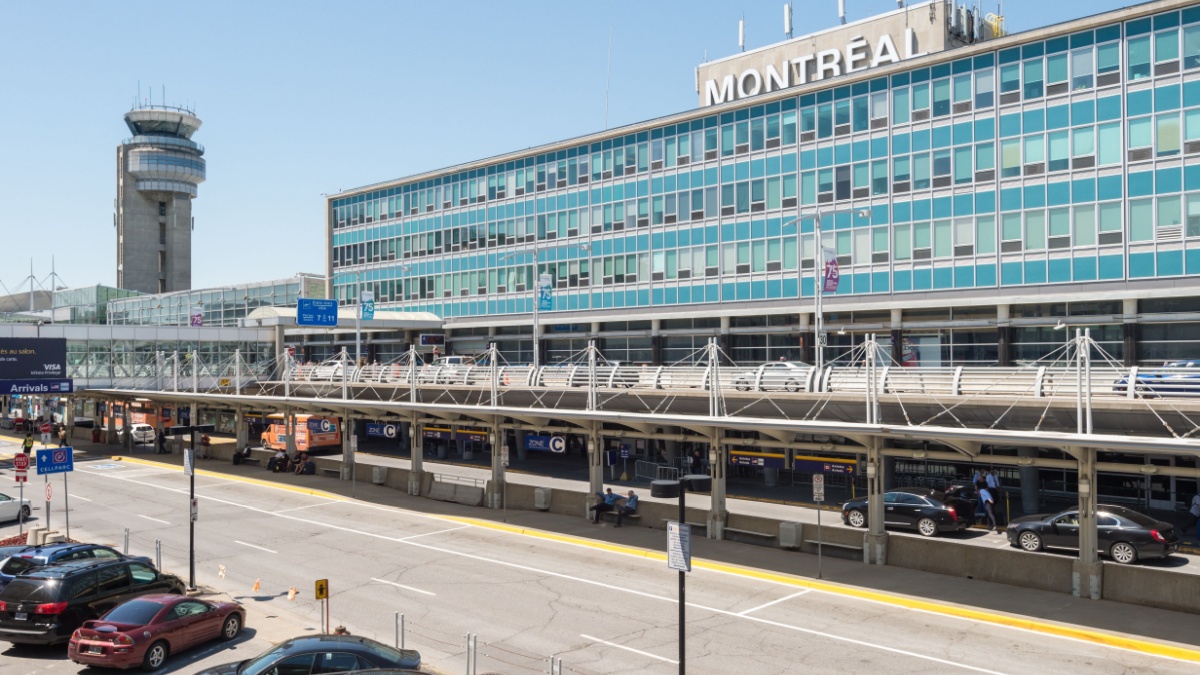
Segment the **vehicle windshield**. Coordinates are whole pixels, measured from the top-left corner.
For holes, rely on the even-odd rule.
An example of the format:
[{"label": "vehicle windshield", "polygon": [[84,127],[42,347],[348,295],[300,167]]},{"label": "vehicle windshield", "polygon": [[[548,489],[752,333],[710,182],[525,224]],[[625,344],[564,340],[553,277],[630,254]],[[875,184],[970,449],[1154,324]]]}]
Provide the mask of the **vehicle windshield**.
[{"label": "vehicle windshield", "polygon": [[36,567],[41,566],[31,558],[13,557],[10,558],[0,566],[0,573],[12,576],[15,576]]},{"label": "vehicle windshield", "polygon": [[147,625],[163,607],[161,604],[143,600],[133,600],[117,607],[104,616],[104,620],[117,623],[140,625]]},{"label": "vehicle windshield", "polygon": [[58,580],[34,580],[18,578],[10,582],[0,594],[0,600],[18,603],[38,603],[53,602],[57,600],[57,592],[60,586]]}]

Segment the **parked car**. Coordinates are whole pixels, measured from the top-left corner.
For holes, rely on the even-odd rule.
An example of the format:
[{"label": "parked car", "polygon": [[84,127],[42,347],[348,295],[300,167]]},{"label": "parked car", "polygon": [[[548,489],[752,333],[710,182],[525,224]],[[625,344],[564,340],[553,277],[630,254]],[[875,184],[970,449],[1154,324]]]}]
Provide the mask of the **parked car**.
[{"label": "parked car", "polygon": [[82,665],[123,669],[139,667],[147,671],[158,670],[171,655],[215,639],[227,641],[235,638],[245,625],[245,611],[240,604],[232,602],[211,602],[191,597],[168,594],[153,594],[139,597],[124,603],[111,610],[100,619],[87,621],[71,635],[67,658]]},{"label": "parked car", "polygon": [[314,635],[290,639],[273,646],[255,658],[216,666],[202,671],[198,675],[256,675],[302,673],[343,673],[360,670],[383,669],[419,669],[421,664],[420,652],[410,649],[400,650],[364,637],[349,635]]},{"label": "parked car", "polygon": [[88,620],[96,619],[119,604],[139,596],[160,593],[184,594],[186,587],[178,577],[157,571],[146,563],[129,559],[89,559],[57,563],[28,571],[9,582],[0,593],[0,640],[21,644],[56,644],[68,641],[75,630]]},{"label": "parked car", "polygon": [[759,391],[783,390],[790,392],[798,392],[807,390],[808,379],[811,374],[812,366],[802,362],[794,362],[781,361],[766,363],[752,370],[739,373],[734,379],[734,387],[740,391],[748,391],[752,389]]},{"label": "parked car", "polygon": [[132,441],[136,444],[153,443],[156,437],[156,430],[152,425],[143,423],[137,423],[131,425],[128,432],[132,437]]},{"label": "parked car", "polygon": [[[1143,559],[1167,557],[1177,551],[1180,540],[1172,525],[1125,507],[1102,505],[1097,508],[1098,552],[1121,564],[1131,564]],[[1028,551],[1039,551],[1045,548],[1079,549],[1079,514],[1076,508],[1054,514],[1038,514],[1016,518],[1009,523],[1006,532],[1010,545]]]},{"label": "parked car", "polygon": [[0,522],[6,522],[11,520],[28,519],[30,515],[31,511],[29,500],[10,496],[0,492]]},{"label": "parked car", "polygon": [[[1200,360],[1178,360],[1164,363],[1160,368],[1139,368],[1133,383],[1134,394],[1139,397],[1200,396]],[[1127,394],[1129,390],[1129,376],[1114,381],[1113,391],[1120,394]]]},{"label": "parked car", "polygon": [[0,565],[0,590],[15,577],[37,568],[59,562],[94,559],[109,560],[132,559],[152,566],[150,558],[139,556],[129,557],[107,546],[95,544],[65,543],[58,543],[39,546],[28,546],[19,552],[14,554]]},{"label": "parked car", "polygon": [[[959,531],[970,527],[974,522],[974,511],[969,501],[953,497],[948,497],[942,492],[928,488],[897,488],[883,494],[885,526],[915,529],[923,536],[931,537],[939,534]],[[854,527],[867,527],[867,497],[847,501],[842,508],[843,523]]]}]

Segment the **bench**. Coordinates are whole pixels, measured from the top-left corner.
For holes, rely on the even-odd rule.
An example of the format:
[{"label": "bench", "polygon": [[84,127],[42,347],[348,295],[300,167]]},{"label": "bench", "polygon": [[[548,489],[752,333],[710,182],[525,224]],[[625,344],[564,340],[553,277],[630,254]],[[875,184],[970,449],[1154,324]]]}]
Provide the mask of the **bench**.
[{"label": "bench", "polygon": [[336,477],[340,478],[341,474],[341,468],[319,468],[321,473],[327,476]]},{"label": "bench", "polygon": [[245,464],[257,466],[263,466],[263,459],[256,457],[243,457],[240,461],[241,464]]},{"label": "bench", "polygon": [[[686,524],[694,528],[703,529],[707,530],[707,523],[695,522],[687,522]],[[672,522],[676,522],[676,519],[670,518],[661,518],[661,521],[665,524]]]},{"label": "bench", "polygon": [[[626,514],[622,516],[622,520],[637,522],[641,520],[641,515],[636,512]],[[614,522],[616,521],[617,511],[606,511],[601,513],[605,520]]]},{"label": "bench", "polygon": [[767,533],[730,527],[723,528],[724,533],[729,533],[773,539],[778,535],[774,533]]},{"label": "bench", "polygon": [[846,544],[806,539],[802,543],[816,547],[819,545],[822,547],[827,547],[850,550],[860,552],[864,549],[861,544]]}]

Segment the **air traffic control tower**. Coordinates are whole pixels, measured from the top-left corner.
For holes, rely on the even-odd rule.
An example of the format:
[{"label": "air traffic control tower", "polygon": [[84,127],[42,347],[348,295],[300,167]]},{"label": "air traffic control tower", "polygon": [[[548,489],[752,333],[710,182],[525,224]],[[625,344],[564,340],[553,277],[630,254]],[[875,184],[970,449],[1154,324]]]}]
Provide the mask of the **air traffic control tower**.
[{"label": "air traffic control tower", "polygon": [[198,184],[205,180],[206,172],[203,147],[190,139],[202,123],[190,109],[166,106],[148,105],[137,107],[125,114],[125,122],[134,135],[121,143],[117,150],[117,171],[118,185],[115,217],[117,233],[117,287],[148,293],[159,293],[189,290],[191,286],[191,239],[193,228],[191,200],[197,196]]}]

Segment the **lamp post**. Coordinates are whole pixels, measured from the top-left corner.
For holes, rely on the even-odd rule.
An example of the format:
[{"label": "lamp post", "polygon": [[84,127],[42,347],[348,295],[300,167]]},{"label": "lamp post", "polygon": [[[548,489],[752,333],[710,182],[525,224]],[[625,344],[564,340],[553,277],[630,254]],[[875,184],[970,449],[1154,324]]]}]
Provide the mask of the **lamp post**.
[{"label": "lamp post", "polygon": [[[532,366],[535,372],[539,369],[541,360],[540,353],[540,305],[542,301],[543,289],[539,261],[539,242],[535,241],[534,245],[528,252],[532,254],[533,260],[534,293],[532,316],[533,360]],[[497,259],[498,263],[527,252],[521,251],[505,255]],[[578,248],[584,251],[590,251],[590,243],[568,245],[568,248]],[[547,281],[547,294],[549,285],[552,280]]]},{"label": "lamp post", "polygon": [[[655,480],[651,482],[651,496],[661,498],[678,498],[678,517],[677,526],[681,532],[687,532],[685,497],[687,492],[706,492],[711,490],[712,480],[710,476],[705,474],[691,474],[682,476],[679,480]],[[685,543],[681,552],[683,559],[679,565],[672,564],[670,551],[668,551],[669,566],[678,569],[678,671],[680,675],[686,675],[686,631],[685,572],[690,569],[690,551]]]}]

